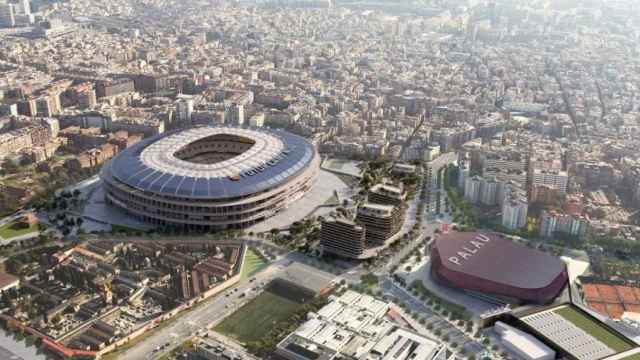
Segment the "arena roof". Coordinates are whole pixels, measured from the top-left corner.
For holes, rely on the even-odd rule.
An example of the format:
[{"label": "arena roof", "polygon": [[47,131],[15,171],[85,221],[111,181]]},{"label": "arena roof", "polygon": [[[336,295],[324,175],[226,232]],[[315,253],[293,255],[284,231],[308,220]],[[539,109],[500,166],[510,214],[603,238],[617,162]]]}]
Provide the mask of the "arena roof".
[{"label": "arena roof", "polygon": [[563,262],[554,256],[518,245],[494,233],[470,232],[455,232],[437,237],[434,245],[439,255],[442,267],[452,272],[459,273],[520,289],[540,289],[546,287],[565,271],[565,266]]},{"label": "arena roof", "polygon": [[[137,143],[118,154],[105,168],[102,175],[106,177],[112,177],[138,190],[188,198],[227,198],[244,196],[272,188],[285,182],[308,167],[316,155],[313,145],[301,137],[279,130],[261,130],[211,126],[167,133],[156,136]],[[254,145],[245,152],[225,161],[211,164],[199,164],[178,159],[174,154],[177,150],[200,139],[220,134],[235,135],[253,140]]]}]

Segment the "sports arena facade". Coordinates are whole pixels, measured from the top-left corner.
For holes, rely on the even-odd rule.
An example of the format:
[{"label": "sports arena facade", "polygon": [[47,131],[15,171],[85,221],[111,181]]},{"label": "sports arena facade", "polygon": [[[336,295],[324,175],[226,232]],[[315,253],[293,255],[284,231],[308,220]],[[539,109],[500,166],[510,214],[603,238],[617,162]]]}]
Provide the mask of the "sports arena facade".
[{"label": "sports arena facade", "polygon": [[454,232],[437,237],[431,247],[431,274],[436,281],[448,286],[497,298],[511,302],[544,304],[550,302],[560,294],[569,280],[565,264],[554,256],[518,245],[496,233],[468,232]]},{"label": "sports arena facade", "polygon": [[224,127],[199,127],[165,134],[143,140],[118,154],[101,172],[107,202],[124,210],[136,218],[161,228],[179,228],[197,231],[203,231],[245,228],[270,217],[304,195],[311,188],[319,171],[319,157],[314,146],[303,138],[283,131],[261,130]]}]

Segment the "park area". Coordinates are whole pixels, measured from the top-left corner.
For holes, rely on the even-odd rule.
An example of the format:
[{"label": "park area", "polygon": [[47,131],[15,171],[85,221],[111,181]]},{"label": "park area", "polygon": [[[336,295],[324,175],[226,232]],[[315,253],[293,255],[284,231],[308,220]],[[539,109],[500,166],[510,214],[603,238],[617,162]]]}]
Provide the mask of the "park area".
[{"label": "park area", "polygon": [[573,324],[618,353],[629,350],[633,347],[626,341],[619,336],[577,310],[569,306],[568,306],[555,310],[554,312]]},{"label": "park area", "polygon": [[10,222],[0,227],[0,237],[4,239],[10,239],[15,237],[24,235],[38,231],[38,224],[27,225],[16,222]]},{"label": "park area", "polygon": [[270,283],[262,293],[218,324],[214,330],[230,337],[234,338],[243,343],[257,342],[267,336],[269,332],[280,324],[287,321],[302,309],[304,304],[312,300],[315,295],[313,292],[281,279],[276,279]]},{"label": "park area", "polygon": [[248,248],[246,253],[244,262],[241,274],[241,279],[243,280],[248,278],[263,269],[268,265],[263,259],[250,248]]}]

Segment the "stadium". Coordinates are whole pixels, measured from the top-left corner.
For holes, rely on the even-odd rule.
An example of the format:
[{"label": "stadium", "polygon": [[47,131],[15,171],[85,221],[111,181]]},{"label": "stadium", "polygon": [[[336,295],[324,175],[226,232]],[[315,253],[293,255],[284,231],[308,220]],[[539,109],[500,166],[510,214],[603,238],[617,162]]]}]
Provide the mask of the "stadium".
[{"label": "stadium", "polygon": [[550,302],[559,295],[566,285],[568,278],[565,264],[556,257],[535,250],[520,246],[494,233],[468,232],[454,232],[437,237],[431,247],[431,276],[441,284],[509,302],[545,304]]},{"label": "stadium", "polygon": [[272,216],[303,196],[312,186],[319,171],[319,157],[313,145],[301,137],[283,131],[248,129],[224,127],[199,127],[167,133],[141,141],[118,154],[110,163],[104,166],[101,175],[104,185],[106,202],[125,211],[134,217],[158,228],[177,228],[193,231],[204,231],[245,228]]}]

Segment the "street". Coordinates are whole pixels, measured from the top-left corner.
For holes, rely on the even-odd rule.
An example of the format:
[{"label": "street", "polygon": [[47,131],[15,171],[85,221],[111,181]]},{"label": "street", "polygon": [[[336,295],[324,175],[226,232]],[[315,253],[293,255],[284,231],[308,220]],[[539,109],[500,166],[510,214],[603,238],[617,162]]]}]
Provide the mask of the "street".
[{"label": "street", "polygon": [[[210,328],[257,295],[261,290],[254,291],[248,297],[239,298],[239,295],[261,283],[266,283],[277,277],[291,278],[295,281],[317,289],[318,285],[312,286],[313,282],[305,271],[294,269],[295,265],[310,264],[314,263],[308,256],[294,251],[273,263],[255,276],[256,280],[252,283],[247,279],[193,309],[175,321],[119,356],[120,359],[154,359],[165,355],[202,329]],[[451,343],[456,342],[468,353],[478,355],[485,350],[483,346],[469,337],[456,327],[392,281],[389,276],[390,271],[401,262],[404,258],[434,235],[435,231],[440,226],[439,222],[428,220],[425,213],[417,214],[420,191],[410,203],[401,231],[394,237],[399,240],[404,234],[409,232],[421,217],[419,234],[406,244],[385,263],[372,270],[367,270],[360,265],[337,277],[333,274],[325,273],[315,267],[311,268],[315,274],[326,274],[319,277],[320,283],[343,280],[355,284],[360,283],[362,275],[372,272],[381,278],[381,289],[385,295],[390,295],[409,306],[412,312],[417,312],[426,318],[427,324],[432,324],[434,329],[438,329],[449,338]]]},{"label": "street", "polygon": [[[296,261],[299,255],[292,253],[277,260],[251,278],[245,279],[234,286],[207,300],[203,303],[199,304],[177,319],[169,320],[170,324],[156,332],[120,355],[118,359],[156,359],[169,352],[194,335],[199,331],[212,327],[256,296],[262,291],[262,284],[267,284],[272,280],[279,277],[298,282],[305,280],[296,278],[302,276],[306,277],[312,285],[332,280],[335,276],[314,268],[313,276],[318,279],[311,279],[306,265]],[[248,296],[241,296],[248,291]],[[160,347],[162,351],[157,351]],[[256,287],[260,288],[253,291]]]},{"label": "street", "polygon": [[472,339],[438,314],[434,312],[421,301],[413,296],[386,276],[381,282],[381,287],[384,294],[395,297],[401,303],[405,303],[411,312],[416,312],[426,319],[425,326],[432,325],[434,330],[439,329],[443,337],[447,336],[449,339],[449,343],[457,343],[459,347],[465,349],[466,353],[476,355],[476,357],[486,350],[483,345]]}]

